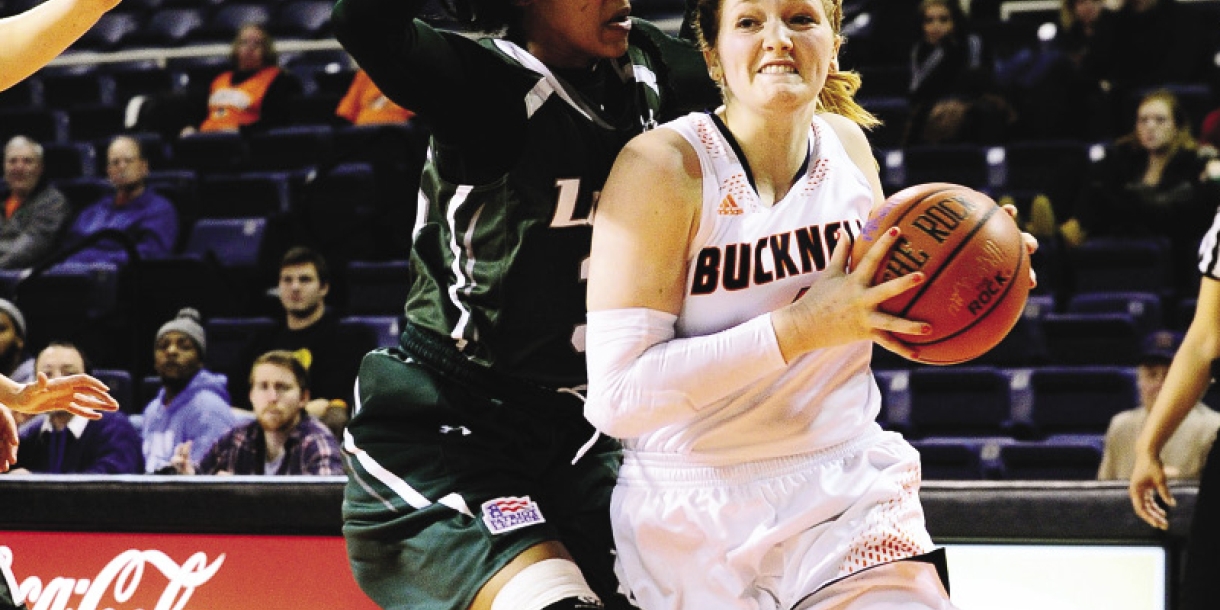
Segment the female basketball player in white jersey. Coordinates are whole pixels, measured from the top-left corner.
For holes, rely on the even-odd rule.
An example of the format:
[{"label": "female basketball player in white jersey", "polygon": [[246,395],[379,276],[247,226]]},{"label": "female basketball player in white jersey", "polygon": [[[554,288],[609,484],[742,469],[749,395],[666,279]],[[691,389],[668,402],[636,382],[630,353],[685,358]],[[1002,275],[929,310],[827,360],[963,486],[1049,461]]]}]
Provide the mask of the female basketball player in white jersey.
[{"label": "female basketball player in white jersey", "polygon": [[620,577],[631,598],[644,610],[951,608],[942,552],[934,552],[919,503],[920,457],[901,437],[875,424],[881,400],[869,366],[873,340],[905,356],[914,355],[880,331],[925,334],[930,326],[879,312],[876,305],[925,281],[918,272],[870,288],[869,279],[897,234],[888,234],[848,273],[848,250],[870,210],[884,199],[874,160],[862,129],[876,120],[852,100],[859,77],[838,71],[842,0],[699,0],[697,23],[710,74],[720,84],[725,105],[713,113],[691,114],[635,138],[620,155],[603,192],[595,219],[589,288],[588,340],[589,392],[585,415],[603,432],[624,439],[625,456],[611,505]]}]

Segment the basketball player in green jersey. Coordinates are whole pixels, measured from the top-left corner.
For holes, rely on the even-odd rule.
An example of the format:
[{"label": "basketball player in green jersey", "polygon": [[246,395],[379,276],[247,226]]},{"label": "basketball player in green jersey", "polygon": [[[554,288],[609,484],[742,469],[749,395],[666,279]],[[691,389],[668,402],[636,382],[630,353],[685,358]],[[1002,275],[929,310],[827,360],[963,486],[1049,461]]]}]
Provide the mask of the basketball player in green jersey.
[{"label": "basketball player in green jersey", "polygon": [[616,589],[608,508],[620,456],[617,442],[599,437],[583,417],[585,282],[595,201],[617,153],[630,138],[666,119],[719,103],[698,49],[630,16],[628,0],[458,0],[453,8],[479,31],[504,31],[503,38],[476,40],[414,20],[424,0],[339,0],[332,20],[339,40],[388,97],[417,113],[433,132],[429,160],[422,176],[412,261],[415,277],[406,308],[407,322],[399,348],[373,352],[364,359],[357,382],[357,401],[343,443],[351,474],[344,501],[344,529],[352,571],[364,591],[383,608],[422,610],[547,610],[630,607]]}]

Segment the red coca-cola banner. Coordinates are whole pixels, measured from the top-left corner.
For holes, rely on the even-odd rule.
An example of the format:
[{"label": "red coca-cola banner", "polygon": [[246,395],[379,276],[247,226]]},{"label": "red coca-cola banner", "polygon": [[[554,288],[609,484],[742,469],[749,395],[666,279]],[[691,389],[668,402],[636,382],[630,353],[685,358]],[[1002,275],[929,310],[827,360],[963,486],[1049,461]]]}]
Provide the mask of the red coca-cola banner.
[{"label": "red coca-cola banner", "polygon": [[11,570],[19,589],[14,594],[32,610],[303,610],[374,610],[378,608],[359,589],[350,572],[342,538],[310,536],[250,536],[182,534],[126,534],[16,532],[0,531],[0,565]]}]

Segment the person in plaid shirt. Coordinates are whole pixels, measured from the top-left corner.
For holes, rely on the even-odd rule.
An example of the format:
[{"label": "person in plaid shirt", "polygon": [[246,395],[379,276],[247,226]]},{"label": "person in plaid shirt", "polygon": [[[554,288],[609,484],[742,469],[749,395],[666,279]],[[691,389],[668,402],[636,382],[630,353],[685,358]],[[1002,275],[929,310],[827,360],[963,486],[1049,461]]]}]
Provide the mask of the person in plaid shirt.
[{"label": "person in plaid shirt", "polygon": [[235,427],[212,446],[198,465],[192,463],[189,442],[180,445],[173,460],[174,467],[180,474],[305,475],[344,475],[339,446],[331,431],[303,409],[309,400],[309,383],[307,369],[289,351],[275,350],[256,358],[250,373],[250,398],[255,414],[255,421]]}]

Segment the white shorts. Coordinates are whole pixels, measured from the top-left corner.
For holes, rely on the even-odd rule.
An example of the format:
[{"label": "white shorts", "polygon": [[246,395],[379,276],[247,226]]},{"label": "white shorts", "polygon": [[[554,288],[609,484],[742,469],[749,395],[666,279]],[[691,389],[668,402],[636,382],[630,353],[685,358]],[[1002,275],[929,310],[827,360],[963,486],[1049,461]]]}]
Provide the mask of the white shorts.
[{"label": "white shorts", "polygon": [[[900,435],[878,430],[865,437],[820,451],[784,458],[719,467],[691,464],[685,456],[626,451],[611,509],[618,559],[616,566],[621,582],[642,610],[694,610],[715,609],[789,610],[832,582],[871,567],[930,552],[933,547],[918,498],[920,482],[919,455]],[[936,595],[947,598],[942,587]]]}]

